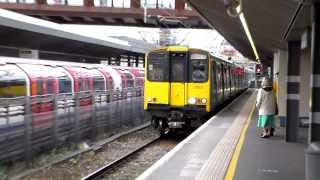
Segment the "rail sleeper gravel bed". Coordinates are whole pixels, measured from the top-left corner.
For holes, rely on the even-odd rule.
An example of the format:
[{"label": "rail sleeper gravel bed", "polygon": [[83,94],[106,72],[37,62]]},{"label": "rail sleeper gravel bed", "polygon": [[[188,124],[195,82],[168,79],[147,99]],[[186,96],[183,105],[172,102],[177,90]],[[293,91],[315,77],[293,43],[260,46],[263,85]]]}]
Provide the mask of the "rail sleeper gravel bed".
[{"label": "rail sleeper gravel bed", "polygon": [[92,172],[100,167],[109,163],[121,156],[129,152],[147,142],[158,137],[158,133],[150,127],[127,135],[126,135],[107,144],[97,151],[90,151],[80,155],[65,162],[58,164],[52,166],[28,176],[27,176],[22,179],[29,180],[43,179],[72,180],[77,180],[86,175]]},{"label": "rail sleeper gravel bed", "polygon": [[163,156],[177,145],[179,142],[185,138],[185,136],[177,136],[177,137],[165,139],[161,139],[147,147],[143,150],[139,152],[131,157],[126,161],[120,164],[118,167],[111,170],[104,175],[103,179],[129,180],[134,179],[140,175],[142,173],[149,167]]}]

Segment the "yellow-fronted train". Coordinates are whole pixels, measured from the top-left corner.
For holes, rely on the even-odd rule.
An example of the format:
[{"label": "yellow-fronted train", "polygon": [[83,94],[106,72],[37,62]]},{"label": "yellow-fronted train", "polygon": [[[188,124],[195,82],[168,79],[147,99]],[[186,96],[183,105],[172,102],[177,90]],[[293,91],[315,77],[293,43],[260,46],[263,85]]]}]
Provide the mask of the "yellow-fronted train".
[{"label": "yellow-fronted train", "polygon": [[161,135],[168,133],[172,129],[191,127],[192,121],[197,121],[207,113],[214,111],[225,102],[233,98],[242,91],[249,87],[249,83],[254,77],[254,73],[238,65],[220,59],[211,55],[209,52],[197,49],[190,48],[183,46],[167,46],[150,51],[146,56],[144,95],[144,109],[151,114],[151,121],[153,126],[159,130]]}]

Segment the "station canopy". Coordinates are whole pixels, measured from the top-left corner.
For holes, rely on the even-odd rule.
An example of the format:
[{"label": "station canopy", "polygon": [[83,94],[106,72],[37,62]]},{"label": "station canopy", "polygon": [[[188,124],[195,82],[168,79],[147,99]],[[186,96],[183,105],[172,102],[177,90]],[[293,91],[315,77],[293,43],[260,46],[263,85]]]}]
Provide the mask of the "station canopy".
[{"label": "station canopy", "polygon": [[63,25],[39,19],[9,11],[0,9],[0,34],[1,36],[0,47],[9,47],[35,49],[42,51],[49,51],[73,54],[81,55],[91,57],[101,58],[121,55],[123,54],[138,55],[142,55],[149,50],[149,47],[135,46],[127,41],[109,37],[95,37],[89,34],[79,34],[74,30],[66,29]]},{"label": "station canopy", "polygon": [[[249,27],[252,37],[261,60],[264,63],[268,63],[272,60],[275,50],[280,49],[287,50],[287,41],[294,40],[300,40],[302,32],[310,23],[310,2],[306,1],[292,0],[242,0],[242,11]],[[250,44],[240,21],[239,18],[232,18],[227,14],[226,9],[222,0],[188,0],[188,1],[210,25],[218,31],[228,41],[245,56],[251,59],[256,59]],[[298,12],[295,21],[292,21],[297,11]]]}]

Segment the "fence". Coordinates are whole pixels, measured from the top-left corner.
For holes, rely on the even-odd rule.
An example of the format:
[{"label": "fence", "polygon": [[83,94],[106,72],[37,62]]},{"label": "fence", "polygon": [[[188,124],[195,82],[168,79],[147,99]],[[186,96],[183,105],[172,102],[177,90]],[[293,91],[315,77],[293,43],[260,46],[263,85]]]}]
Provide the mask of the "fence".
[{"label": "fence", "polygon": [[24,158],[28,163],[32,162],[33,155],[39,152],[61,146],[67,143],[78,143],[84,139],[94,141],[100,135],[110,135],[119,132],[125,126],[129,128],[142,124],[146,122],[145,114],[143,110],[143,92],[141,87],[134,89],[128,89],[121,92],[117,91],[106,91],[82,92],[71,94],[63,94],[10,98],[0,98],[0,162],[12,161]]}]

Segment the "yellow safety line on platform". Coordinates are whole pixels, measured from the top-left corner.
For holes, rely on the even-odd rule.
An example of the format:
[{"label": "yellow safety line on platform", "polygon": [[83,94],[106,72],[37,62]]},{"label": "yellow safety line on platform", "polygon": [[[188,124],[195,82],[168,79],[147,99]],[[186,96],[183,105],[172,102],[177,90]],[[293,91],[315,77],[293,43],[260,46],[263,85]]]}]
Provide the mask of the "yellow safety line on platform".
[{"label": "yellow safety line on platform", "polygon": [[245,137],[246,133],[251,121],[253,113],[255,109],[255,104],[254,104],[250,113],[247,120],[246,119],[244,127],[242,130],[240,137],[233,155],[228,167],[226,174],[224,179],[227,180],[233,180],[237,166],[241,150],[245,140]]}]

